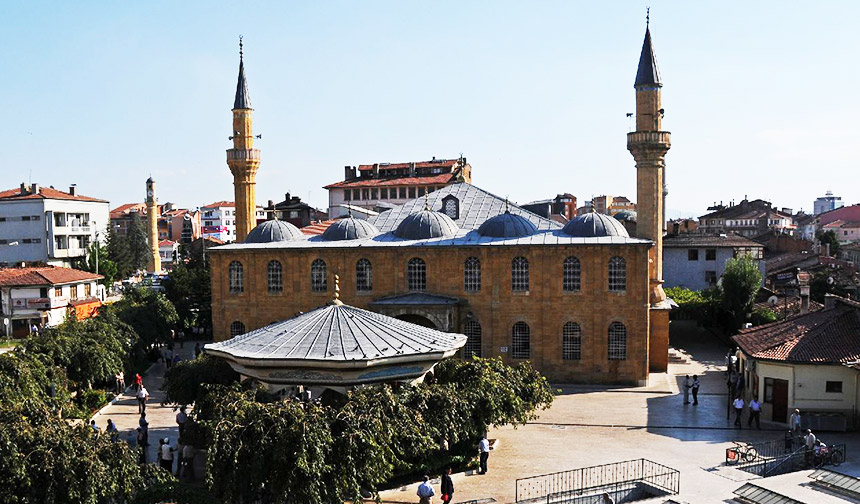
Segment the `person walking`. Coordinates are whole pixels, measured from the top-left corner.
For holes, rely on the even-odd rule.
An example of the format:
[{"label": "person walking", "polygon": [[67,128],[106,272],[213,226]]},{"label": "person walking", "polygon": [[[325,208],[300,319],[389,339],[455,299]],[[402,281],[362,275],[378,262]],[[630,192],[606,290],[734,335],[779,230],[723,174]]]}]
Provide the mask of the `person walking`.
[{"label": "person walking", "polygon": [[136,391],[139,391],[142,387],[142,378],[140,374],[136,372],[135,381],[135,387]]},{"label": "person walking", "polygon": [[195,359],[198,358],[202,351],[199,342],[195,344],[194,352],[195,358]]},{"label": "person walking", "polygon": [[700,382],[698,376],[694,374],[691,388],[693,399],[693,406],[698,405],[698,394],[700,386]]},{"label": "person walking", "polygon": [[184,444],[181,456],[181,462],[182,466],[180,474],[180,478],[184,477],[194,479],[194,474],[193,461],[196,453],[192,444]]},{"label": "person walking", "polygon": [[755,396],[749,403],[750,415],[748,421],[748,426],[751,427],[754,420],[756,428],[760,430],[760,422],[761,404]]},{"label": "person walking", "polygon": [[801,436],[801,413],[799,409],[795,409],[793,413],[790,416],[789,422],[789,426],[793,434],[798,437]]},{"label": "person walking", "polygon": [[805,457],[808,464],[812,461],[812,455],[815,444],[817,440],[816,436],[812,433],[811,429],[807,429],[807,433],[804,440],[806,455]]},{"label": "person walking", "polygon": [[146,402],[149,397],[148,391],[142,384],[137,394],[137,397],[139,409],[139,413],[145,413],[146,407]]},{"label": "person walking", "polygon": [[734,406],[736,416],[734,424],[737,428],[742,429],[742,414],[745,403],[743,399],[739,396],[733,401],[733,408]]},{"label": "person walking", "polygon": [[148,430],[138,426],[137,431],[137,444],[139,448],[139,464],[147,464],[147,449],[149,444],[148,441]]},{"label": "person walking", "polygon": [[123,371],[119,371],[115,376],[116,386],[116,395],[122,395],[125,389],[124,379],[124,375]]},{"label": "person walking", "polygon": [[417,495],[419,498],[419,504],[432,504],[432,498],[435,494],[433,489],[429,482],[429,478],[426,474],[423,478],[423,482],[419,486],[417,491]]},{"label": "person walking", "polygon": [[488,460],[490,448],[488,439],[485,433],[480,441],[478,446],[480,454],[480,469],[478,474],[486,474],[488,470]]},{"label": "person walking", "polygon": [[160,464],[162,468],[163,468],[172,474],[173,472],[173,461],[174,457],[173,455],[176,450],[169,443],[169,438],[165,438],[161,440],[160,453]]},{"label": "person walking", "polygon": [[441,479],[441,486],[440,490],[442,495],[442,500],[443,504],[449,504],[453,498],[454,491],[454,487],[453,482],[451,477],[452,469],[449,465],[443,472]]},{"label": "person walking", "polygon": [[185,425],[187,421],[186,406],[182,405],[180,409],[176,416],[176,421],[178,428],[180,438],[183,436]]},{"label": "person walking", "polygon": [[90,425],[91,429],[93,430],[96,437],[100,436],[100,427],[97,426],[95,420],[91,420]]},{"label": "person walking", "polygon": [[682,385],[683,389],[683,398],[684,396],[683,404],[686,405],[690,404],[689,397],[690,390],[692,386],[692,382],[689,375],[685,375]]},{"label": "person walking", "polygon": [[110,438],[111,442],[116,443],[118,440],[119,434],[118,430],[116,426],[111,419],[108,419],[107,422],[106,432]]}]

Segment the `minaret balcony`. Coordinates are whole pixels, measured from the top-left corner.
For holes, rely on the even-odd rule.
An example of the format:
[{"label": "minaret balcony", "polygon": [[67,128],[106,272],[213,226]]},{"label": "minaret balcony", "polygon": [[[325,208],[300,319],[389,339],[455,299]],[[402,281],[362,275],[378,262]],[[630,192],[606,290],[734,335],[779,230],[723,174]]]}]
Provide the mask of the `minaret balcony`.
[{"label": "minaret balcony", "polygon": [[227,161],[238,160],[242,161],[247,160],[253,160],[260,161],[260,150],[256,149],[227,149]]},{"label": "minaret balcony", "polygon": [[671,140],[670,142],[671,136],[670,132],[660,131],[636,131],[627,134],[627,140],[628,148],[635,146],[649,145],[658,146],[666,149],[670,148]]}]

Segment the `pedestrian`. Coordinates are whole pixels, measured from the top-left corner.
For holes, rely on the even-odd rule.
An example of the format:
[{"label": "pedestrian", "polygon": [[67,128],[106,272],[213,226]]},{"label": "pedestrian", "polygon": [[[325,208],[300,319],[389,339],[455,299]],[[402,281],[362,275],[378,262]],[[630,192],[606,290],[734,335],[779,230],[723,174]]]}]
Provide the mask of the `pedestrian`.
[{"label": "pedestrian", "polygon": [[139,413],[145,413],[146,407],[146,401],[149,397],[148,391],[145,387],[141,385],[137,395],[138,404],[139,408]]},{"label": "pedestrian", "polygon": [[195,344],[194,352],[195,358],[195,359],[198,358],[202,351],[200,346],[199,342]]},{"label": "pedestrian", "polygon": [[811,429],[807,429],[807,433],[804,438],[805,456],[806,462],[809,463],[812,461],[812,456],[814,447],[817,440],[816,436],[812,433]]},{"label": "pedestrian", "polygon": [[163,468],[172,474],[173,472],[173,453],[176,451],[175,448],[171,447],[169,443],[169,438],[165,438],[161,440],[160,453],[160,464],[162,468]]},{"label": "pedestrian", "polygon": [[180,439],[183,435],[185,426],[187,419],[186,408],[183,404],[180,409],[176,416],[176,421],[178,425]]},{"label": "pedestrian", "polygon": [[107,423],[106,432],[109,436],[111,442],[116,443],[118,440],[119,432],[112,420],[108,418]]},{"label": "pedestrian", "polygon": [[488,470],[487,464],[490,450],[489,442],[486,435],[485,433],[479,443],[480,461],[480,467],[479,474],[486,474]]},{"label": "pedestrian", "polygon": [[137,448],[138,444],[137,440],[138,436],[137,437],[137,432],[133,430],[128,430],[126,437],[126,441],[129,446],[130,450],[135,450]]},{"label": "pedestrian", "polygon": [[692,385],[691,379],[689,375],[685,375],[685,377],[682,383],[683,393],[684,401],[683,399],[683,404],[686,405],[690,404],[689,397],[690,389]]},{"label": "pedestrian", "polygon": [[148,422],[146,419],[146,415],[145,411],[140,414],[139,422],[139,426],[144,429],[148,429]]},{"label": "pedestrian", "polygon": [[739,396],[733,401],[733,406],[735,410],[736,418],[734,424],[738,429],[742,428],[742,414],[745,403],[743,399]]},{"label": "pedestrian", "polygon": [[147,464],[147,448],[149,444],[148,441],[148,430],[139,427],[135,430],[137,430],[137,444],[139,448],[139,464]]},{"label": "pedestrian", "polygon": [[691,387],[693,399],[693,405],[698,405],[698,394],[700,386],[700,382],[698,376],[694,374],[693,378],[693,382]]},{"label": "pedestrian", "polygon": [[182,451],[181,455],[182,469],[180,473],[180,477],[194,478],[194,474],[193,463],[195,455],[195,450],[192,444],[185,444]]},{"label": "pedestrian", "polygon": [[175,365],[181,361],[181,359],[178,353],[176,353],[173,358],[172,364]]},{"label": "pedestrian", "polygon": [[426,474],[423,478],[423,482],[419,486],[417,492],[419,499],[419,504],[432,504],[432,498],[435,494],[433,489],[429,482],[429,478]]},{"label": "pedestrian", "polygon": [[443,472],[441,479],[441,485],[440,490],[442,495],[441,499],[442,499],[443,504],[449,504],[453,498],[454,491],[454,487],[453,482],[451,477],[452,469],[449,465]]},{"label": "pedestrian", "polygon": [[604,492],[602,496],[602,503],[605,504],[615,504],[615,500],[611,497],[609,493],[605,492]]},{"label": "pedestrian", "polygon": [[185,333],[184,330],[180,330],[179,334],[179,338],[180,348],[184,348]]},{"label": "pedestrian", "polygon": [[91,420],[90,425],[91,429],[93,430],[96,437],[98,437],[100,433],[100,427],[97,426],[95,420]]},{"label": "pedestrian", "polygon": [[170,368],[173,361],[173,349],[168,349],[164,357],[164,360],[166,368],[168,369]]},{"label": "pedestrian", "polygon": [[124,387],[122,387],[122,371],[121,371],[115,374],[115,383],[116,395],[119,395],[123,393]]},{"label": "pedestrian", "polygon": [[784,440],[784,453],[791,453],[793,450],[794,436],[792,430],[788,430],[785,435]]},{"label": "pedestrian", "polygon": [[756,428],[760,430],[760,421],[761,405],[756,396],[749,402],[750,415],[748,421],[748,426],[752,426],[753,421],[755,422]]},{"label": "pedestrian", "polygon": [[139,391],[142,386],[142,378],[140,374],[136,372],[135,381],[135,387],[136,391]]},{"label": "pedestrian", "polygon": [[795,409],[791,415],[789,421],[789,426],[794,435],[799,437],[801,434],[801,413],[799,409]]}]

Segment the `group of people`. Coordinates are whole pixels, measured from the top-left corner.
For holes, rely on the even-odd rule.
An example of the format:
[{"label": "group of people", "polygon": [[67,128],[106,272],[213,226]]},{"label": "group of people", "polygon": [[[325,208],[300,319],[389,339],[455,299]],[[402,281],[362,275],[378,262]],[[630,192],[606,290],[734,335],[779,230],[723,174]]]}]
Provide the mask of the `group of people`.
[{"label": "group of people", "polygon": [[757,429],[760,429],[760,416],[762,407],[759,399],[755,396],[751,399],[747,405],[739,394],[735,399],[732,404],[735,411],[735,419],[734,426],[740,429],[742,428],[742,420],[744,407],[748,405],[749,415],[747,423],[748,427],[752,426],[754,421]]},{"label": "group of people", "polygon": [[684,405],[690,404],[689,396],[692,391],[693,402],[691,403],[694,405],[698,405],[698,394],[700,386],[698,375],[693,375],[692,380],[689,375],[685,375],[685,378],[682,385],[683,387]]},{"label": "group of people", "polygon": [[[453,498],[454,490],[454,485],[451,477],[452,471],[452,467],[446,467],[441,476],[440,485],[441,499],[443,504],[449,504]],[[479,469],[476,474],[482,475],[487,473],[489,453],[492,449],[485,433],[478,444],[479,460]],[[436,494],[430,482],[429,476],[425,475],[422,482],[419,486],[417,492],[420,504],[432,504],[432,499]]]}]

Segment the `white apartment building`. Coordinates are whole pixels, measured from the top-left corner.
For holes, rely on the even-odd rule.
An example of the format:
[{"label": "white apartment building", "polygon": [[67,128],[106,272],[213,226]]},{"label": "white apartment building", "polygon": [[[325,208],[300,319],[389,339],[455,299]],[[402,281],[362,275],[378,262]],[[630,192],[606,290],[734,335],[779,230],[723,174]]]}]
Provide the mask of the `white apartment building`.
[{"label": "white apartment building", "polygon": [[22,183],[19,188],[0,192],[0,266],[16,265],[24,262],[63,266],[70,266],[73,260],[85,257],[86,249],[96,238],[96,232],[102,240],[109,223],[109,203],[105,200],[80,195],[74,185],[66,192],[33,184],[28,187]]},{"label": "white apartment building", "polygon": [[179,243],[171,240],[161,240],[159,243],[159,251],[162,267],[171,267],[174,263],[174,257],[178,258],[179,248]]},{"label": "white apartment building", "polygon": [[[221,201],[200,207],[200,217],[202,224],[202,237],[218,239],[225,242],[231,242],[235,240],[235,226],[236,216],[235,203],[231,201]],[[267,218],[263,207],[257,206],[256,211],[256,220],[258,223],[263,221]]]}]

